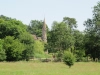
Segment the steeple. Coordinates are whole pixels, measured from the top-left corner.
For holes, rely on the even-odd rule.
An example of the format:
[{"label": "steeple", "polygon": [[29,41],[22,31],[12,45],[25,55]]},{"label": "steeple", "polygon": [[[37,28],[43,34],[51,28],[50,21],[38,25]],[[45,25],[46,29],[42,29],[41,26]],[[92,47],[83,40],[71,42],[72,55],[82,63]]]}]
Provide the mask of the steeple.
[{"label": "steeple", "polygon": [[45,17],[44,20],[42,31],[42,39],[46,44],[47,42],[47,36],[46,32],[47,32],[46,28]]}]

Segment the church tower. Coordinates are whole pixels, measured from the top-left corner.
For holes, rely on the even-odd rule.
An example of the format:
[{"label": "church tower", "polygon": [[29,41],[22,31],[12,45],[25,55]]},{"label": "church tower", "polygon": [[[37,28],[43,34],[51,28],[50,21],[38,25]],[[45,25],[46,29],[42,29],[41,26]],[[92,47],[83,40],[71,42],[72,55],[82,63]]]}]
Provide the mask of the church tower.
[{"label": "church tower", "polygon": [[46,28],[45,17],[44,20],[42,31],[42,39],[46,44],[47,42],[47,32]]}]

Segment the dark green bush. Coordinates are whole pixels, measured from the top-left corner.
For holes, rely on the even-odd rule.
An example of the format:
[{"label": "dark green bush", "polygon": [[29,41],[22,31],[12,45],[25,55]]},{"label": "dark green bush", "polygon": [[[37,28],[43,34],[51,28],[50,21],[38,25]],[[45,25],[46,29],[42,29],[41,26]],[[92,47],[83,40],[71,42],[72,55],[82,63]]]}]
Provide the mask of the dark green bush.
[{"label": "dark green bush", "polygon": [[73,54],[71,52],[67,51],[65,53],[64,51],[63,59],[64,63],[69,66],[69,68],[73,65],[74,65],[75,58]]}]

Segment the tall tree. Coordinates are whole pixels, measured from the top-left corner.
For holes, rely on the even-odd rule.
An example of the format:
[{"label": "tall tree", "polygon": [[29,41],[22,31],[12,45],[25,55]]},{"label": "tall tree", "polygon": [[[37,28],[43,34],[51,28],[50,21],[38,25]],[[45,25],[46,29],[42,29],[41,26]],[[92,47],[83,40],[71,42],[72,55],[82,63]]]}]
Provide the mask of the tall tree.
[{"label": "tall tree", "polygon": [[76,57],[76,61],[82,61],[83,57],[84,56],[85,56],[84,41],[84,33],[79,31],[80,30],[74,30],[73,36],[75,41],[74,46],[74,53]]},{"label": "tall tree", "polygon": [[[77,28],[77,22],[75,18],[65,17],[63,19],[64,24],[65,22],[67,26],[68,27],[70,32],[70,36],[73,37],[73,41],[75,41],[73,36],[75,28]],[[71,48],[70,48],[72,52],[72,49],[74,46],[71,42]]]},{"label": "tall tree", "polygon": [[86,31],[86,37],[85,35],[86,39],[85,44],[86,52],[87,54],[91,54],[91,58],[92,56],[95,60],[95,58],[100,58],[100,2],[98,2],[97,5],[94,6],[93,13],[93,18],[91,19],[87,19],[89,20],[85,21],[84,25],[86,26],[85,33]]},{"label": "tall tree", "polygon": [[50,38],[47,38],[50,40],[49,44],[54,50],[63,51],[69,48],[71,45],[72,44],[74,43],[73,39],[74,38],[70,36],[70,34],[69,29],[68,29],[66,24],[63,22],[59,23],[55,21],[54,23],[53,21],[53,25],[50,33]]},{"label": "tall tree", "polygon": [[26,33],[21,34],[19,37],[20,42],[24,45],[24,49],[22,53],[22,58],[26,60],[27,61],[31,58],[33,58],[34,54],[34,40],[31,34],[30,34],[26,32]]},{"label": "tall tree", "polygon": [[72,29],[77,28],[77,22],[75,18],[65,17],[63,18],[63,22],[65,22],[68,26],[70,29],[70,30],[74,30]]}]

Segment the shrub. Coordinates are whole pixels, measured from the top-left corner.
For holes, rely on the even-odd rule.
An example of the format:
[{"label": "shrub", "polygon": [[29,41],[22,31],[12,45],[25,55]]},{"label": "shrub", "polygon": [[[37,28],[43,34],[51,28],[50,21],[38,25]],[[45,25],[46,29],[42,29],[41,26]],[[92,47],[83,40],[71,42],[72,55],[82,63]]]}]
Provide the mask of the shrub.
[{"label": "shrub", "polygon": [[73,65],[74,65],[75,58],[73,54],[71,52],[67,51],[65,53],[64,51],[63,59],[64,63],[69,66],[69,68]]},{"label": "shrub", "polygon": [[56,57],[57,55],[57,61],[61,61],[60,62],[62,61],[62,55],[63,55],[62,51],[58,51]]}]

